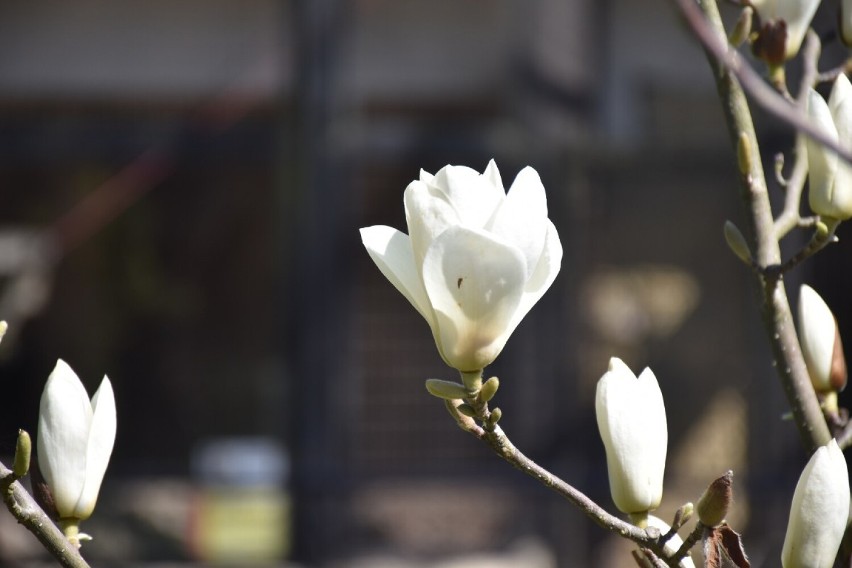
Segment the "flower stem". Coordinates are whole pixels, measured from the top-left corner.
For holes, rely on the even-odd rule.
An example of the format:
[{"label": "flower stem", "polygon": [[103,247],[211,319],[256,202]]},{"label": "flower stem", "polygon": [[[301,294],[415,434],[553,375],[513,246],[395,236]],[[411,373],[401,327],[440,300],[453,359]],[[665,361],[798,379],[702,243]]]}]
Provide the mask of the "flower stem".
[{"label": "flower stem", "polygon": [[472,371],[460,371],[462,382],[472,397],[477,395],[482,385],[482,379],[483,369]]}]

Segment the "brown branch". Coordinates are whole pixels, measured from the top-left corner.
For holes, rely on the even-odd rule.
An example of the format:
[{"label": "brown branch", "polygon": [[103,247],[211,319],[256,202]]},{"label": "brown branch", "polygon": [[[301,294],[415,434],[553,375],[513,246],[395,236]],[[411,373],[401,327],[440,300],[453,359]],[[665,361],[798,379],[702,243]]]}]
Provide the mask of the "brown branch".
[{"label": "brown branch", "polygon": [[600,526],[634,542],[644,549],[651,551],[656,556],[663,559],[670,566],[677,566],[677,562],[666,560],[658,531],[647,531],[610,514],[583,493],[536,463],[517,449],[498,425],[489,425],[489,412],[486,404],[478,404],[472,400],[467,401],[476,407],[479,416],[485,427],[478,425],[473,418],[463,415],[456,409],[461,401],[447,401],[446,406],[461,428],[489,445],[496,454],[516,468],[537,480],[563,497],[577,507],[588,517]]},{"label": "brown branch", "polygon": [[51,555],[63,566],[67,568],[89,568],[88,564],[80,554],[78,549],[68,541],[50,517],[39,506],[28,492],[24,489],[13,472],[7,468],[4,464],[0,463],[0,490],[7,508],[18,521],[34,534]]},{"label": "brown branch", "polygon": [[679,560],[684,558],[703,535],[706,527],[698,520],[693,530],[688,536],[673,557],[675,559]]},{"label": "brown branch", "polygon": [[[770,267],[780,266],[781,258],[754,125],[743,88],[748,88],[757,101],[768,110],[784,108],[775,114],[811,136],[815,129],[798,108],[784,101],[765,84],[750,67],[744,65],[737,54],[729,51],[724,30],[715,0],[675,0],[692,30],[704,46],[714,74],[731,140],[739,156],[741,195],[746,208],[754,261],[763,270],[757,276],[762,294],[761,303],[762,320],[772,349],[774,363],[789,403],[803,443],[809,453],[828,442],[831,437],[804,363],[780,271],[771,274]],[[841,150],[834,144],[831,149]],[[848,151],[843,156],[849,160]]]},{"label": "brown branch", "polygon": [[[703,46],[717,71],[726,75],[734,75],[727,80],[735,78],[744,90],[765,110],[833,151],[848,163],[852,163],[852,151],[842,146],[811,122],[803,110],[786,99],[774,90],[745,62],[738,52],[730,48],[720,19],[718,29],[714,22],[712,27],[707,24],[706,11],[710,2],[703,0],[674,0],[690,29]],[[718,16],[718,8],[714,0],[711,6]],[[722,78],[717,74],[717,82]]]}]

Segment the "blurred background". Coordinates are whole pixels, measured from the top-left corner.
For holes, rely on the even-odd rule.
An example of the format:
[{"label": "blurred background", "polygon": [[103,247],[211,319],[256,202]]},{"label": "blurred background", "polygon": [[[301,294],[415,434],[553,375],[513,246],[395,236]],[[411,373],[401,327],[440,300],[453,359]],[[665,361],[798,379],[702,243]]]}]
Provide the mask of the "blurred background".
[{"label": "blurred background", "polygon": [[[770,363],[749,274],[724,245],[721,228],[727,218],[743,226],[733,159],[709,67],[664,0],[199,0],[134,2],[32,0],[0,3],[0,315],[11,327],[0,348],[0,454],[8,464],[19,427],[35,433],[40,392],[58,357],[68,361],[92,393],[106,373],[116,389],[119,427],[115,450],[95,514],[83,527],[96,538],[83,549],[93,565],[258,565],[344,567],[483,567],[632,566],[629,548],[459,429],[422,384],[427,377],[455,378],[437,355],[427,324],[380,274],[361,246],[357,228],[380,223],[405,230],[401,193],[422,167],[433,173],[448,163],[482,169],[494,157],[508,186],[521,167],[531,165],[541,174],[566,254],[557,282],[519,327],[492,369],[503,385],[497,397],[506,432],[525,453],[614,512],[594,412],[594,387],[614,355],[638,372],[650,365],[665,392],[670,434],[663,519],[730,468],[735,471],[735,509],[728,520],[744,535],[753,566],[777,565],[792,492],[805,458]],[[824,296],[846,330],[852,320],[848,230],[839,243],[790,276],[789,291],[806,279]],[[36,541],[7,514],[0,514],[0,563],[6,567],[51,564]],[[757,112],[767,160],[792,144],[792,132]],[[825,3],[814,26],[830,31],[836,6]],[[847,54],[827,44],[824,68]],[[788,252],[807,237],[794,234]]]}]

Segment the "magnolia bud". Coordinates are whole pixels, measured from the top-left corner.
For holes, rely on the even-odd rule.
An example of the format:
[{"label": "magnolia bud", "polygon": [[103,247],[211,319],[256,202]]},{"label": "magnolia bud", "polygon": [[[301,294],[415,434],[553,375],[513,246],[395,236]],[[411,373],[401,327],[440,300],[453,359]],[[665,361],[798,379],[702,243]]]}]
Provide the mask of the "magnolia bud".
[{"label": "magnolia bud", "polygon": [[783,568],[831,568],[843,537],[850,509],[850,491],[846,461],[836,441],[832,439],[828,444],[817,449],[802,472],[794,492],[788,525],[781,557]]},{"label": "magnolia bud", "polygon": [[694,513],[694,506],[692,502],[688,502],[682,506],[676,511],[672,526],[677,530],[690,520]]},{"label": "magnolia bud", "polygon": [[596,392],[596,416],[600,434],[606,450],[609,479],[612,498],[618,508],[627,514],[643,513],[657,508],[662,498],[664,469],[667,450],[667,428],[664,402],[658,383],[652,371],[646,368],[637,378],[619,358],[611,358],[608,372],[598,381]]},{"label": "magnolia bud", "polygon": [[700,522],[708,527],[715,527],[721,524],[727,515],[732,499],[732,482],[733,474],[732,470],[728,470],[723,476],[713,481],[703,493],[698,502],[696,508]]},{"label": "magnolia bud", "polygon": [[803,355],[814,389],[818,392],[823,393],[843,390],[847,381],[847,369],[838,326],[835,318],[827,304],[814,289],[803,284],[800,289],[798,313],[800,341]]},{"label": "magnolia bud", "polygon": [[[807,137],[806,144],[808,167],[809,188],[808,197],[811,210],[824,218],[842,220],[852,217],[852,168],[836,155],[837,154],[820,143]],[[822,130],[826,136],[842,147],[848,147],[852,141],[852,86],[846,76],[842,72],[836,79],[827,103],[813,88],[809,91],[806,108],[809,118],[814,125]]]},{"label": "magnolia bud", "polygon": [[762,25],[759,31],[759,35],[753,46],[756,55],[765,60],[772,65],[778,65],[789,59],[793,58],[797,54],[812,19],[820,3],[820,0],[751,0],[751,4],[756,11]]}]

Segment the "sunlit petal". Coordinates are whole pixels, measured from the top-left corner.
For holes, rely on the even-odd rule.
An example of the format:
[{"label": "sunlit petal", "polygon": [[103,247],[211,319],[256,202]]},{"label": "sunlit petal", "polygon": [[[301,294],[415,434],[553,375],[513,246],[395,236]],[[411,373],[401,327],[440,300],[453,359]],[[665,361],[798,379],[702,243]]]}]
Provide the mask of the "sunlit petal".
[{"label": "sunlit petal", "polygon": [[500,241],[485,233],[458,226],[448,229],[433,242],[424,260],[423,273],[425,288],[436,314],[440,351],[449,365],[464,371],[480,369],[489,364],[502,348],[508,336],[507,330],[522,297],[525,272],[524,258],[518,249]]},{"label": "sunlit petal", "polygon": [[416,266],[409,237],[395,229],[385,226],[373,226],[360,229],[362,241],[370,256],[382,273],[406,298],[434,329],[434,321],[433,312],[424,287]]},{"label": "sunlit petal", "polygon": [[92,418],[91,404],[85,389],[74,371],[62,360],[58,361],[45,386],[40,403],[37,446],[39,468],[52,493],[57,510],[61,516],[71,516],[84,486],[87,473],[86,465],[88,440]]},{"label": "sunlit petal", "polygon": [[93,412],[91,426],[86,454],[87,466],[86,480],[75,508],[75,518],[84,519],[91,515],[96,503],[101,484],[107,468],[113,448],[116,434],[116,409],[114,395],[111,383],[105,376],[102,382],[92,399],[92,408]]}]

